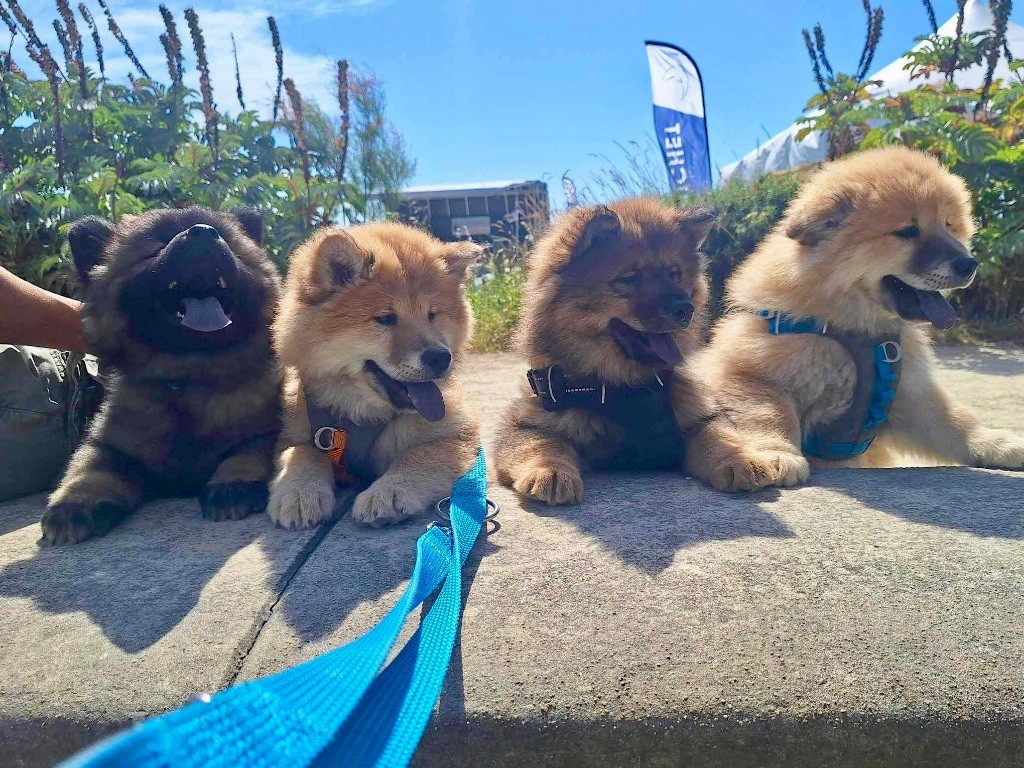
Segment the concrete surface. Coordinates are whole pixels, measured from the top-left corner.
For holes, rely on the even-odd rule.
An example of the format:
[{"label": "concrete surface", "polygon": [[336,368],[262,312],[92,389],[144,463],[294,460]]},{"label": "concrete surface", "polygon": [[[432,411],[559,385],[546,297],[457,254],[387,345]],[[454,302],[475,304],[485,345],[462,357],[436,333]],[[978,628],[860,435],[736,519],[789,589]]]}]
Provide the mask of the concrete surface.
[{"label": "concrete surface", "polygon": [[[1023,765],[1024,761],[1024,486],[1021,474],[948,468],[819,472],[805,489],[726,497],[676,474],[588,476],[586,503],[575,508],[539,508],[495,487],[503,525],[474,552],[463,631],[435,720],[416,759],[419,766]],[[354,638],[382,616],[403,588],[422,521],[380,532],[358,528],[345,519],[311,534],[273,530],[263,516],[232,523],[206,523],[191,499],[155,503],[106,538],[73,548],[43,548],[37,544],[41,496],[0,507],[0,766],[44,766],[126,722],[178,705],[196,693],[280,670]],[[942,350],[944,380],[988,422],[1024,431],[1024,352],[1018,349],[954,350]],[[521,366],[504,355],[476,357],[468,384],[491,434],[498,405],[518,387]]]}]

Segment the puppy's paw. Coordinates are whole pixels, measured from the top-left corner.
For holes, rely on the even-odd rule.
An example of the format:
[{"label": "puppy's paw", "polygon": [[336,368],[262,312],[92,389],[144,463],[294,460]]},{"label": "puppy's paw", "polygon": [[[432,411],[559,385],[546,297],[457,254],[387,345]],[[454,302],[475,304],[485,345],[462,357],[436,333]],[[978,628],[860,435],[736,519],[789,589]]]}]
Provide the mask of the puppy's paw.
[{"label": "puppy's paw", "polygon": [[47,509],[41,520],[43,539],[54,544],[69,544],[78,543],[92,537],[104,535],[129,514],[130,510],[118,502],[108,501],[101,501],[92,503],[70,502],[61,502]]},{"label": "puppy's paw", "polygon": [[782,487],[791,487],[800,485],[807,481],[810,475],[810,464],[802,454],[797,454],[784,451],[775,451],[772,460],[776,475],[775,485]]},{"label": "puppy's paw", "polygon": [[573,467],[563,466],[558,467],[539,465],[531,465],[520,470],[514,480],[512,486],[517,492],[528,497],[554,505],[576,504],[583,500],[583,482],[579,471]]},{"label": "puppy's paw", "polygon": [[726,456],[707,480],[717,489],[730,492],[741,491],[754,491],[773,486],[790,487],[805,482],[810,475],[810,468],[805,456],[785,451],[766,450]]},{"label": "puppy's paw", "polygon": [[972,443],[972,450],[977,466],[986,468],[1009,469],[1019,470],[1024,468],[1024,438],[1008,430],[985,429]]},{"label": "puppy's paw", "polygon": [[398,522],[425,511],[432,501],[414,492],[402,488],[401,485],[385,477],[379,479],[356,497],[352,509],[352,516],[357,522],[374,527],[380,527]]},{"label": "puppy's paw", "polygon": [[287,529],[296,529],[316,526],[330,518],[334,512],[335,498],[333,485],[319,481],[308,481],[304,482],[283,480],[274,484],[267,507],[268,514],[275,524]]},{"label": "puppy's paw", "polygon": [[251,514],[264,511],[267,507],[268,493],[267,482],[260,480],[253,481],[239,481],[209,484],[202,489],[199,498],[202,516],[213,521],[238,520]]}]

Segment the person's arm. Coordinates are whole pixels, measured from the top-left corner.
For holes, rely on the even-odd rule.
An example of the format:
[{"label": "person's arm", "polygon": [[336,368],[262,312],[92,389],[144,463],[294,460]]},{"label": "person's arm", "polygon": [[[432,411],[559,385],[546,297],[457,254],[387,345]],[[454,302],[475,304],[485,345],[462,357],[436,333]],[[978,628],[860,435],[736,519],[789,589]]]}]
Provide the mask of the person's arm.
[{"label": "person's arm", "polygon": [[81,307],[80,302],[52,293],[31,284],[0,266],[0,343],[37,346],[84,352],[86,348],[79,314]]}]

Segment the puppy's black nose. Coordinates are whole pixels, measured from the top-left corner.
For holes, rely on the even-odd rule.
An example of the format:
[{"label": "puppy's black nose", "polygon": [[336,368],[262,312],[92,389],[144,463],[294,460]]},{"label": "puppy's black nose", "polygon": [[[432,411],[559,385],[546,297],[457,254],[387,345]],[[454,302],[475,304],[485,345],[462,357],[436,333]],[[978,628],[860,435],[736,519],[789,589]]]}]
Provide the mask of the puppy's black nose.
[{"label": "puppy's black nose", "polygon": [[686,296],[677,296],[671,298],[666,302],[665,311],[677,322],[681,325],[686,325],[692,318],[694,311],[694,307],[691,301]]},{"label": "puppy's black nose", "polygon": [[956,259],[952,262],[952,270],[958,277],[967,278],[974,274],[980,264],[974,258],[964,256]]},{"label": "puppy's black nose", "polygon": [[198,241],[206,240],[213,241],[220,239],[219,233],[214,227],[202,224],[197,224],[187,229],[185,233],[188,239]]},{"label": "puppy's black nose", "polygon": [[448,369],[451,363],[452,356],[449,350],[443,347],[434,347],[426,350],[421,354],[421,360],[423,365],[436,377],[443,375]]}]

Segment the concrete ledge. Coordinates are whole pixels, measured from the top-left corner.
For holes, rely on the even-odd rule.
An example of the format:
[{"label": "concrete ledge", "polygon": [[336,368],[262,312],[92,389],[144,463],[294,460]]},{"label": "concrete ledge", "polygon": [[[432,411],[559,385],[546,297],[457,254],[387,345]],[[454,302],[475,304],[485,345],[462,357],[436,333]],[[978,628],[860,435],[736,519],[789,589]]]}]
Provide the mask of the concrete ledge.
[{"label": "concrete ledge", "polygon": [[[728,497],[674,474],[588,476],[586,502],[578,507],[552,508],[523,503],[505,489],[491,489],[502,506],[501,529],[480,545],[471,559],[464,626],[438,710],[415,762],[420,766],[966,766],[1024,765],[1024,474],[955,468],[817,471],[805,489]],[[168,500],[149,505],[111,535],[73,548],[46,548],[38,545],[41,495],[0,506],[0,766],[46,766],[126,723],[178,706],[196,693],[278,671],[354,638],[384,614],[404,587],[423,520],[381,532],[357,528],[345,519],[311,534],[275,530],[264,515],[225,524],[202,521],[195,500]],[[1024,356],[973,357],[947,354],[946,381],[989,422],[1024,431]],[[509,358],[481,356],[468,379],[489,433],[496,409],[517,387],[519,369]]]},{"label": "concrete ledge", "polygon": [[0,505],[0,714],[0,765],[47,765],[100,736],[148,715],[177,707],[199,692],[219,690],[237,676],[244,658],[289,580],[327,531],[286,532],[274,528],[263,514],[246,520],[212,523],[201,518],[195,499],[164,500],[144,507],[113,535],[67,548],[40,545],[39,519],[46,497],[39,495]]},{"label": "concrete ledge", "polygon": [[[503,489],[492,490],[502,506],[502,529],[485,542],[468,596],[462,636],[438,711],[417,763],[436,766],[521,765],[1019,765],[1024,755],[1024,643],[1019,627],[1024,605],[1024,525],[1020,474],[953,469],[820,472],[817,486],[765,495],[724,497],[682,477],[629,475],[588,478],[588,501],[575,509],[525,506]],[[336,526],[294,579],[243,665],[242,677],[259,677],[343,643],[376,621],[396,598],[409,563],[389,554],[411,548],[414,531],[400,529],[365,536],[344,521]],[[352,599],[350,583],[364,599]]]},{"label": "concrete ledge", "polygon": [[812,767],[913,766],[1021,766],[1022,748],[1019,724],[943,723],[932,720],[887,722],[853,718],[837,721],[822,719],[796,721],[780,719],[766,721],[740,716],[722,718],[613,723],[510,724],[476,719],[456,731],[433,724],[412,766],[448,766],[455,768],[478,766],[549,768],[572,766],[634,766],[730,768]]}]

